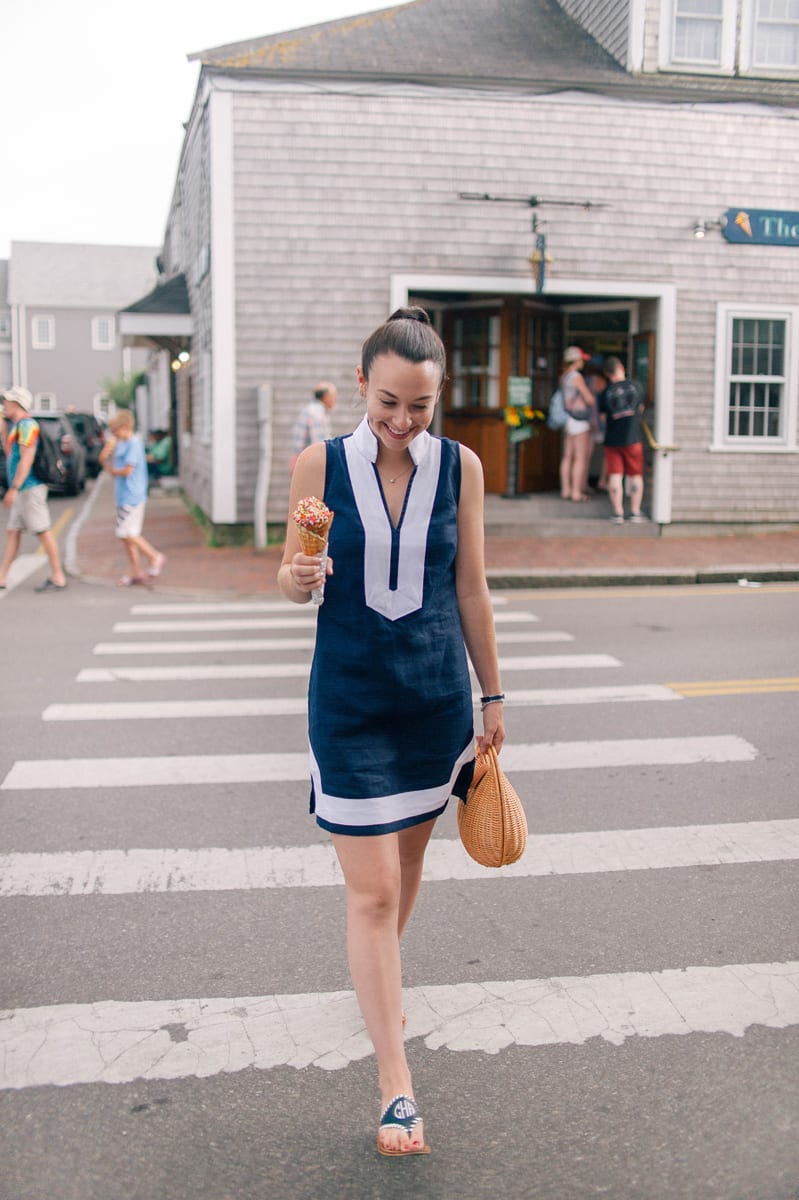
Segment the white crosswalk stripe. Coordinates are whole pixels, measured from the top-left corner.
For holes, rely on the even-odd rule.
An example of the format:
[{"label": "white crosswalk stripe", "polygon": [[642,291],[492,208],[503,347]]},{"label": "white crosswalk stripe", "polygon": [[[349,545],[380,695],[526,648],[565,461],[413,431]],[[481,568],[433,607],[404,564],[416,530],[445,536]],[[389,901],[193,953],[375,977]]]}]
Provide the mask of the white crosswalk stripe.
[{"label": "white crosswalk stripe", "polygon": [[[230,653],[279,650],[313,649],[314,637],[303,638],[260,638],[194,641],[122,642],[98,643],[93,649],[94,655],[141,655]],[[575,636],[564,631],[524,631],[516,629],[510,632],[498,632],[497,640],[498,645],[533,643],[539,644],[571,642]]]},{"label": "white crosswalk stripe", "polygon": [[[307,707],[305,699],[287,698],[272,699],[251,697],[243,699],[108,702],[55,704],[47,706],[41,715],[44,721],[132,720],[226,718],[305,714]],[[678,701],[684,698],[669,688],[656,685],[633,685],[603,688],[523,690],[506,692],[506,705],[524,707],[621,702]],[[284,664],[273,668],[272,678],[300,677],[306,674],[298,664]],[[473,695],[474,704],[479,704],[479,693]]]},{"label": "white crosswalk stripe", "polygon": [[[112,682],[119,680],[150,682],[269,678],[274,675],[274,665],[258,663],[240,663],[235,665],[85,668],[76,677],[77,682]],[[619,660],[608,654],[558,655],[513,657],[500,659],[500,669],[505,673],[539,670],[581,670],[619,667]],[[307,673],[309,665],[305,662],[298,673]]]},{"label": "white crosswalk stripe", "polygon": [[[316,624],[316,615],[306,615],[306,610],[295,614],[283,617],[207,618],[199,620],[147,620],[130,622],[126,621],[117,622],[113,627],[113,633],[196,632],[211,632],[224,630],[314,628]],[[497,612],[494,619],[498,623],[520,623],[525,624],[536,618],[528,614],[516,611],[504,612]]]},{"label": "white crosswalk stripe", "polygon": [[[270,754],[157,756],[117,758],[79,758],[15,762],[1,786],[0,790],[104,788],[112,778],[116,787],[125,787],[285,782],[308,779],[308,758],[306,753],[276,753]],[[508,745],[503,748],[503,764],[506,772],[588,769],[649,765],[742,762],[754,760],[758,751],[746,740],[732,734],[703,737],[635,739]]]},{"label": "white crosswalk stripe", "polygon": [[[88,896],[170,892],[219,891],[338,886],[343,882],[332,844],[274,847],[179,849],[150,849],[0,854],[0,896]],[[433,838],[425,858],[424,881],[435,882],[500,877],[504,879],[662,869],[741,863],[799,860],[799,818],[770,821],[699,826],[663,827],[531,836],[523,859],[501,870],[501,876],[468,858],[459,840]]]},{"label": "white crosswalk stripe", "polygon": [[[150,1079],[202,1078],[251,1068],[268,1070],[283,1066],[340,1070],[372,1053],[352,992],[323,993],[54,1005],[0,1012],[1,1084],[5,1089]],[[409,988],[403,994],[410,1037],[422,1037],[430,1050],[495,1053],[513,1046],[581,1045],[595,1037],[617,1046],[632,1037],[651,1038],[700,1032],[741,1036],[753,1025],[780,1030],[799,1023],[798,962],[698,966],[658,971],[479,982]]]}]

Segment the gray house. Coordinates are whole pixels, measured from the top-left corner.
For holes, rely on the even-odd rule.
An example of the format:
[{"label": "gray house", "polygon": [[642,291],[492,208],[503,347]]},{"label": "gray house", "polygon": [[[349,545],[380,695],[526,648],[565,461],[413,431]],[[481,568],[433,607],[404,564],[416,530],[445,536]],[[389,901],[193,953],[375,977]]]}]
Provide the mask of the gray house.
[{"label": "gray house", "polygon": [[159,342],[157,310],[137,334],[170,360],[180,433],[182,483],[215,525],[251,522],[261,455],[269,455],[269,515],[278,521],[286,510],[291,422],[318,377],[334,379],[341,397],[334,414],[337,432],[351,430],[359,418],[354,374],[363,337],[396,306],[412,300],[432,312],[449,348],[450,375],[438,418],[439,430],[472,446],[482,457],[489,493],[544,491],[556,487],[559,437],[546,430],[518,447],[509,444],[503,408],[526,388],[535,406],[547,407],[563,346],[576,342],[592,353],[619,353],[649,392],[653,441],[649,507],[656,521],[799,521],[799,137],[799,20],[769,0],[417,0],[408,5],[203,52],[161,258],[162,287],[181,275],[187,289],[184,342]]},{"label": "gray house", "polygon": [[[117,332],[117,310],[156,282],[156,248],[52,243],[12,242],[8,270],[7,297],[11,351],[10,380],[29,388],[40,407],[100,412],[104,402],[103,380],[137,372],[147,363],[146,355],[123,346]],[[0,323],[0,347],[2,351],[2,327]]]}]

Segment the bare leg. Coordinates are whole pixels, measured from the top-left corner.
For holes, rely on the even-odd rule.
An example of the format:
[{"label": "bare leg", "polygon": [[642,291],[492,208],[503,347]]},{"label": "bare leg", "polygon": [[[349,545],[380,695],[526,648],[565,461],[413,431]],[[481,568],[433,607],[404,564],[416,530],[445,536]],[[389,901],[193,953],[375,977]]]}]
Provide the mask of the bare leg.
[{"label": "bare leg", "polygon": [[[382,1109],[399,1094],[413,1095],[412,1081],[405,1051],[401,1020],[401,965],[398,933],[403,885],[399,834],[373,837],[354,837],[333,834],[333,842],[345,877],[347,902],[347,939],[350,970],[356,994],[377,1058]],[[387,1149],[404,1150],[424,1145],[423,1128],[419,1122],[410,1138],[402,1130],[388,1129],[381,1134],[381,1143]]]},{"label": "bare leg", "polygon": [[133,543],[137,549],[149,562],[151,566],[155,566],[163,559],[163,555],[150,544],[141,534],[130,538],[129,541]]},{"label": "bare leg", "polygon": [[593,438],[590,431],[585,431],[574,436],[574,460],[572,474],[572,490],[571,495],[573,500],[580,500],[586,496],[585,487],[593,444]]},{"label": "bare leg", "polygon": [[58,548],[56,540],[52,530],[48,530],[38,535],[41,544],[45,550],[50,564],[50,577],[55,585],[63,586],[66,582],[62,567]]},{"label": "bare leg", "polygon": [[608,492],[614,515],[618,516],[623,515],[623,476],[619,474],[610,474],[608,477]]},{"label": "bare leg", "polygon": [[632,515],[636,516],[640,515],[641,506],[644,488],[643,483],[643,479],[640,475],[630,477],[628,482],[631,511]]},{"label": "bare leg", "polygon": [[6,585],[8,572],[19,551],[21,539],[21,530],[7,530],[6,539],[2,561],[0,565],[0,584]]},{"label": "bare leg", "polygon": [[136,538],[130,537],[124,539],[124,544],[128,557],[130,565],[130,577],[135,579],[141,577],[141,561]]},{"label": "bare leg", "polygon": [[429,821],[402,831],[398,834],[401,872],[401,886],[398,919],[398,936],[401,938],[415,905],[421,883],[425,852],[432,833],[435,822]]},{"label": "bare leg", "polygon": [[560,490],[561,498],[566,499],[570,499],[570,469],[571,455],[570,440],[569,435],[564,435],[562,453],[559,470],[560,482]]},{"label": "bare leg", "polygon": [[573,498],[575,481],[574,477],[576,445],[575,436],[567,433],[564,440],[564,449],[560,467],[561,493],[562,498],[569,499]]}]

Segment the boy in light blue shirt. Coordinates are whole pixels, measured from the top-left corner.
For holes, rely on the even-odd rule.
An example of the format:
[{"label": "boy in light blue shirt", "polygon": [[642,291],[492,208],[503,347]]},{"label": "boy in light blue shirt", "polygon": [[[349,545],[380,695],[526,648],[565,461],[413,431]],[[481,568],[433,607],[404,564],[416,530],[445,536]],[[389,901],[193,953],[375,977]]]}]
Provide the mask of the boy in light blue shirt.
[{"label": "boy in light blue shirt", "polygon": [[[130,564],[130,573],[122,576],[118,582],[119,587],[147,583],[149,578],[159,577],[167,557],[153,547],[142,535],[148,488],[148,473],[145,449],[140,437],[134,432],[134,419],[130,410],[121,410],[108,421],[113,437],[106,443],[100,456],[100,464],[114,477],[116,509],[116,537],[123,540]],[[149,564],[146,575],[142,574],[142,555]]]}]

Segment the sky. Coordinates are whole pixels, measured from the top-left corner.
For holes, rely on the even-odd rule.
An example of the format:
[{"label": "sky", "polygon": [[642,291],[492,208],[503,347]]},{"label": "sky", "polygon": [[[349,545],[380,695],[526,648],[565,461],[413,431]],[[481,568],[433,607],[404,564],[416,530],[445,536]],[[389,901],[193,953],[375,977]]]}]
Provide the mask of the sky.
[{"label": "sky", "polygon": [[199,73],[199,64],[186,61],[191,52],[393,6],[399,0],[201,0],[0,0],[0,259],[9,258],[11,241],[61,242],[161,246],[184,133]]}]

